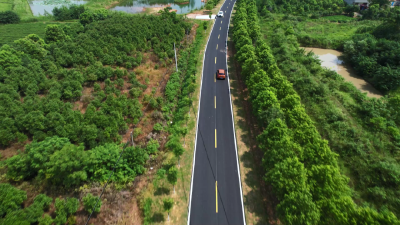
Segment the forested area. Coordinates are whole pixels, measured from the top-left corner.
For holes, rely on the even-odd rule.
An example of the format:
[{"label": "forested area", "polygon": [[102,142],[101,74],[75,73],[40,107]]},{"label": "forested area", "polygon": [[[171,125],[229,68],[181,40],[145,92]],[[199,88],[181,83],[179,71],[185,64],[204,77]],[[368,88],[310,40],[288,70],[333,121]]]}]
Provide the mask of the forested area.
[{"label": "forested area", "polygon": [[[396,140],[398,129],[395,121],[390,122],[389,118],[396,109],[390,110],[393,104],[386,104],[386,108],[381,107],[385,102],[367,98],[335,73],[321,69],[319,62],[310,55],[301,57],[304,51],[299,49],[293,29],[290,25],[283,25],[277,21],[271,21],[267,44],[261,34],[258,19],[256,2],[251,0],[241,0],[237,4],[237,10],[233,20],[233,39],[237,53],[235,57],[242,67],[241,75],[247,86],[254,114],[264,131],[257,138],[260,148],[264,151],[263,166],[265,170],[264,180],[271,186],[279,201],[276,209],[279,219],[285,224],[400,224],[400,222],[392,211],[397,213],[398,173],[398,165],[393,157],[399,153]],[[360,180],[356,188],[363,188],[363,195],[369,194],[370,199],[382,193],[381,202],[360,202],[349,185],[349,178],[344,175],[339,164],[339,155],[347,159],[346,164],[358,163],[351,167]],[[350,115],[358,114],[365,120],[366,131],[374,131],[380,129],[381,133],[366,133],[359,127],[349,127],[346,108],[351,109]],[[343,114],[332,102],[331,97],[328,93],[339,89],[335,94],[340,101],[342,97],[346,103]],[[357,102],[347,100],[350,96],[364,104],[356,109]],[[374,152],[385,151],[385,154],[372,154]],[[312,118],[306,113],[314,110]],[[319,75],[318,79],[310,76],[315,73]],[[331,150],[332,142],[334,142],[333,148],[338,154]],[[321,108],[322,104],[327,104],[326,108]],[[322,138],[327,138],[331,143]],[[312,119],[318,119],[315,123]],[[366,138],[372,138],[372,142]]]},{"label": "forested area", "polygon": [[[302,45],[307,46],[338,49],[344,51],[346,58],[346,62],[353,66],[357,73],[383,93],[388,93],[392,91],[396,91],[399,86],[400,71],[399,62],[399,46],[400,22],[400,7],[388,8],[389,1],[372,1],[369,9],[360,11],[358,6],[354,6],[338,4],[336,9],[332,11],[335,3],[312,1],[314,6],[304,12],[301,7],[290,10],[280,1],[270,1],[266,2],[257,0],[258,7],[258,11],[263,18],[268,18],[272,20],[280,18],[277,14],[272,15],[272,13],[285,13],[282,19],[286,20],[292,24],[293,30],[299,41]],[[334,14],[346,18],[342,13],[353,16],[355,11],[362,14],[361,18],[357,18],[346,17],[350,20],[340,19],[335,19],[343,24],[333,24],[334,20],[325,16]],[[297,4],[310,4],[303,1],[296,1],[296,3],[287,4],[293,6]],[[274,6],[264,8],[261,6],[268,4]],[[344,33],[341,29],[348,29]],[[348,30],[353,30],[350,34]]]},{"label": "forested area", "polygon": [[[174,58],[174,43],[181,45],[184,36],[190,32],[192,25],[175,14],[164,11],[157,16],[140,16],[116,13],[110,14],[104,10],[91,11],[63,8],[58,15],[62,19],[75,15],[67,10],[79,11],[79,23],[64,25],[48,25],[43,39],[34,34],[15,41],[12,45],[3,45],[0,49],[0,128],[0,144],[3,149],[17,145],[26,145],[23,150],[11,157],[5,158],[0,155],[0,164],[1,182],[11,182],[18,185],[24,182],[38,182],[45,187],[54,187],[72,192],[84,184],[95,182],[105,182],[110,174],[122,151],[122,136],[133,127],[133,138],[141,138],[135,147],[127,147],[111,178],[112,182],[123,185],[133,181],[137,175],[144,173],[147,160],[159,151],[162,135],[157,135],[158,139],[147,138],[140,127],[135,127],[144,115],[144,109],[148,110],[143,123],[155,134],[174,134],[166,146],[179,157],[183,149],[176,141],[186,132],[179,127],[191,101],[185,96],[194,90],[194,73],[180,64],[182,70],[191,72],[167,74]],[[42,216],[44,211],[48,211],[53,198],[42,195],[38,195],[32,204],[21,208],[21,204],[27,199],[26,192],[7,184],[0,184],[0,214],[0,224],[57,224],[76,224],[74,213],[78,210],[79,202],[78,198],[55,199],[55,219],[48,215]],[[166,86],[158,89],[143,71],[146,67],[140,65],[150,57],[155,61],[154,70],[162,70]],[[85,211],[90,213],[97,198],[89,194],[82,199]],[[184,49],[180,57],[185,58],[188,54]],[[167,120],[174,123],[165,126]],[[154,125],[147,120],[155,120]],[[99,213],[99,205],[94,212]],[[84,107],[76,107],[83,103]]]},{"label": "forested area", "polygon": [[335,72],[323,69],[313,54],[305,54],[304,50],[300,49],[296,38],[292,31],[292,23],[269,20],[262,26],[267,28],[265,34],[270,38],[266,39],[281,71],[293,85],[296,91],[300,95],[308,113],[314,121],[323,138],[327,139],[332,150],[339,154],[341,160],[344,164],[342,171],[350,170],[349,174],[352,178],[350,183],[355,190],[352,197],[358,202],[369,202],[379,209],[386,207],[399,216],[398,199],[397,194],[399,190],[398,176],[400,175],[400,167],[398,162],[399,150],[399,121],[397,116],[399,109],[397,96],[390,96],[379,99],[369,98],[356,89],[352,84],[345,82],[343,78]]}]

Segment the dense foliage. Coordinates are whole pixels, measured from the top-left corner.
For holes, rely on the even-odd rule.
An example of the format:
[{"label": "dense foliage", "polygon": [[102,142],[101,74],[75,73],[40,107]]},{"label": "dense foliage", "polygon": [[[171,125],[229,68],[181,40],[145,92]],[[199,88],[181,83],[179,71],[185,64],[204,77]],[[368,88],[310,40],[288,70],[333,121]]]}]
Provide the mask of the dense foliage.
[{"label": "dense foliage", "polygon": [[53,14],[55,20],[63,21],[66,20],[79,19],[81,14],[85,12],[85,7],[82,5],[71,5],[68,7],[64,6],[60,7],[61,8],[56,7],[52,10],[52,14]]},{"label": "dense foliage", "polygon": [[294,14],[300,13],[300,14],[317,11],[330,11],[330,13],[334,13],[341,12],[340,7],[344,6],[343,0],[257,0],[257,7],[259,11],[266,10],[276,12]]},{"label": "dense foliage", "polygon": [[[136,67],[142,62],[142,51],[153,49],[154,53],[164,62],[174,55],[173,48],[173,42],[179,42],[190,25],[172,13],[165,12],[160,16],[132,16],[116,15],[106,20],[86,24],[84,29],[81,25],[65,26],[50,25],[46,29],[46,34],[44,40],[36,35],[30,35],[26,38],[15,41],[13,46],[4,45],[0,49],[0,116],[1,122],[0,127],[0,144],[6,146],[18,139],[32,136],[37,141],[43,140],[48,136],[66,137],[74,143],[84,143],[86,148],[91,148],[111,142],[117,141],[121,138],[117,133],[126,131],[128,123],[135,123],[142,114],[138,96],[133,97],[126,94],[121,94],[119,87],[121,76],[127,76],[132,88],[147,88],[136,80],[136,73],[129,73],[123,69],[114,69],[115,66]],[[92,85],[97,81],[105,81],[106,86],[103,90],[96,88],[93,99],[89,96],[82,96],[83,87]],[[74,110],[74,106],[71,102],[80,99],[89,104],[85,113]]]},{"label": "dense foliage", "polygon": [[400,41],[393,41],[382,38],[378,39],[369,34],[364,35],[357,35],[353,37],[353,39],[345,43],[344,48],[344,52],[348,62],[351,64],[358,74],[362,76],[379,90],[386,93],[392,90],[395,90],[400,87]]},{"label": "dense foliage", "polygon": [[20,21],[20,16],[16,13],[13,11],[6,11],[4,12],[0,12],[0,24],[12,24],[19,23]]},{"label": "dense foliage", "polygon": [[[277,212],[281,221],[285,224],[400,224],[395,215],[386,209],[379,213],[370,207],[357,207],[351,198],[351,191],[347,184],[349,179],[340,173],[337,159],[338,155],[331,151],[327,141],[322,139],[313,122],[306,112],[293,86],[281,72],[269,47],[262,39],[258,27],[257,9],[254,0],[239,0],[237,4],[237,11],[234,17],[234,23],[233,38],[237,52],[235,56],[242,67],[242,75],[248,88],[253,109],[261,127],[265,128],[258,138],[259,146],[265,153],[263,160],[266,181],[271,184],[280,202],[277,207]],[[287,36],[294,33],[292,27],[284,31]],[[286,45],[281,51],[288,51],[295,46]],[[304,87],[309,88],[305,83]]]},{"label": "dense foliage", "polygon": [[[67,138],[60,138],[55,136],[53,137],[47,137],[44,141],[31,143],[27,145],[25,152],[12,157],[6,161],[8,166],[7,175],[8,178],[17,181],[31,179],[35,177],[46,180],[55,185],[63,185],[67,187],[76,186],[85,181],[106,181],[122,150],[117,144],[109,143],[102,146],[98,146],[86,152],[83,146],[78,146],[71,144]],[[124,156],[117,166],[111,180],[119,182],[127,182],[131,181],[138,175],[144,173],[144,165],[149,156],[147,151],[139,147],[127,147],[124,152]]]},{"label": "dense foliage", "polygon": [[400,167],[398,162],[399,142],[399,122],[397,115],[399,110],[397,102],[398,97],[390,95],[380,99],[372,99],[367,97],[349,83],[345,82],[343,78],[335,72],[323,69],[319,65],[320,63],[313,54],[306,54],[299,47],[296,37],[286,31],[295,23],[284,21],[271,21],[264,24],[269,44],[282,74],[288,78],[306,106],[307,113],[314,121],[322,136],[329,141],[330,148],[339,154],[343,164],[342,169],[351,176],[351,183],[354,190],[353,198],[358,202],[365,202],[378,209],[386,208],[400,216],[400,212],[397,206],[399,199],[397,194],[400,190],[398,184],[400,173]]},{"label": "dense foliage", "polygon": [[0,224],[9,225],[19,224],[22,225],[27,225],[35,223],[39,221],[43,213],[49,209],[49,206],[53,199],[43,194],[40,194],[35,197],[33,203],[29,206],[25,208],[21,209],[22,202],[27,199],[26,192],[18,189],[9,184],[5,184],[1,183],[0,186]]}]

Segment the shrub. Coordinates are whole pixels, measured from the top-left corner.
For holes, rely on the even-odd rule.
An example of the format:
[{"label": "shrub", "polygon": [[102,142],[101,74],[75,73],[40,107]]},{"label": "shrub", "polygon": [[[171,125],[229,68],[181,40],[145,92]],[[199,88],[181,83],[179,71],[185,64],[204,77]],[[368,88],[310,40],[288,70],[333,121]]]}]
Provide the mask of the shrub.
[{"label": "shrub", "polygon": [[153,128],[154,131],[158,132],[163,130],[163,126],[159,123],[156,123]]},{"label": "shrub", "polygon": [[92,213],[93,209],[94,206],[96,205],[96,208],[94,209],[94,213],[99,213],[101,208],[102,203],[101,199],[98,201],[97,206],[96,203],[98,199],[98,198],[94,196],[90,193],[88,193],[83,199],[84,208],[88,213]]},{"label": "shrub", "polygon": [[0,12],[0,24],[12,24],[19,23],[20,21],[20,16],[16,13],[13,11],[6,11],[4,12]]}]

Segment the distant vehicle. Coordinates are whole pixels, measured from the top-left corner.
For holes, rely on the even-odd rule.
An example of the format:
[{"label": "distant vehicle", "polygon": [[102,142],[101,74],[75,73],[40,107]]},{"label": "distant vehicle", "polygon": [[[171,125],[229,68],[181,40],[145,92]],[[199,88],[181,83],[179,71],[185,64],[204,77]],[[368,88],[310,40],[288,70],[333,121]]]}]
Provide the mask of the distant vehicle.
[{"label": "distant vehicle", "polygon": [[218,80],[219,79],[224,79],[225,81],[226,75],[226,70],[220,69],[218,69],[216,75]]},{"label": "distant vehicle", "polygon": [[223,11],[219,11],[217,15],[219,17],[223,17]]}]

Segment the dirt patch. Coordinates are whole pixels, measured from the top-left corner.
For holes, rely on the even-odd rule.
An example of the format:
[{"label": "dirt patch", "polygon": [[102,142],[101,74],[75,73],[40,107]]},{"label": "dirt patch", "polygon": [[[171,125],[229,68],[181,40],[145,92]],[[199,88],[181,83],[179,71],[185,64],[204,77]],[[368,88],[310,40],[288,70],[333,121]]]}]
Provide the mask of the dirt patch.
[{"label": "dirt patch", "polygon": [[26,145],[31,143],[32,141],[33,140],[28,140],[23,143],[16,142],[12,143],[7,147],[4,147],[0,148],[0,152],[2,157],[0,159],[2,161],[12,157],[13,156],[18,154],[18,151],[24,152],[25,151],[25,147]]},{"label": "dirt patch", "polygon": [[111,3],[109,4],[111,5],[106,6],[105,9],[109,9],[112,8],[118,4],[119,4],[119,1],[115,1]]},{"label": "dirt patch", "polygon": [[275,209],[278,201],[272,193],[272,187],[263,180],[263,175],[265,172],[262,167],[263,152],[258,148],[256,140],[257,135],[261,133],[262,128],[258,127],[257,122],[252,113],[252,107],[249,101],[249,94],[246,86],[241,76],[241,68],[233,57],[236,53],[232,41],[228,40],[227,53],[231,91],[232,104],[234,116],[236,137],[239,157],[245,210],[247,224],[280,224],[275,213]]}]

